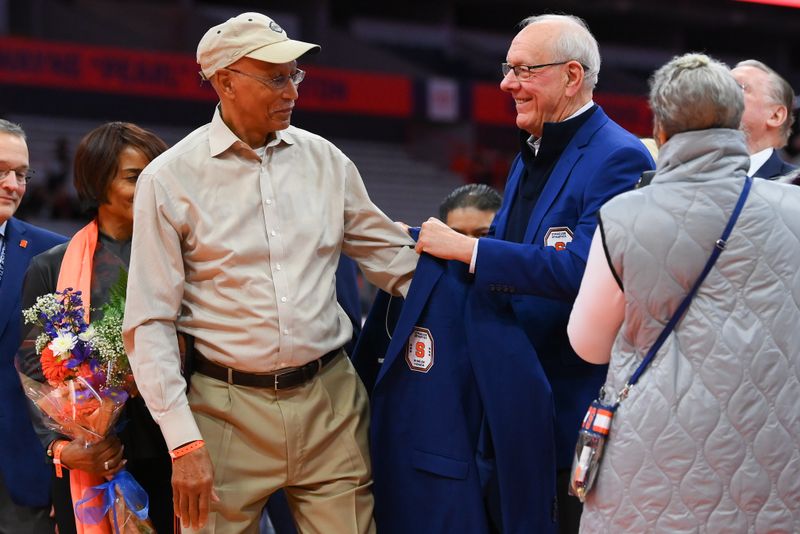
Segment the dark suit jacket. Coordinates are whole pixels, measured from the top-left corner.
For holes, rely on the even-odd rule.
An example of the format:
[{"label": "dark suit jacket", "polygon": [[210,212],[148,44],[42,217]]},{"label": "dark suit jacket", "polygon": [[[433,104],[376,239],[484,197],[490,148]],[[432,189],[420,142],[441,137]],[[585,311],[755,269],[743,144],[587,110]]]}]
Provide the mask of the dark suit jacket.
[{"label": "dark suit jacket", "polygon": [[638,139],[608,118],[599,107],[573,136],[554,167],[530,216],[523,243],[504,242],[510,208],[515,199],[523,168],[519,155],[512,166],[502,205],[494,220],[490,236],[480,240],[475,271],[475,287],[491,292],[508,294],[519,325],[525,330],[535,349],[552,386],[556,413],[556,441],[558,465],[562,470],[570,467],[580,422],[590,402],[597,394],[606,376],[607,368],[586,363],[575,354],[569,343],[566,328],[570,312],[582,278],[592,237],[597,224],[597,212],[605,202],[619,193],[633,188],[643,171],[654,168],[654,163],[648,151]]},{"label": "dark suit jacket", "polygon": [[361,309],[358,284],[357,279],[357,263],[345,255],[341,255],[336,272],[336,293],[338,302],[350,319],[353,327],[353,334],[351,342],[344,346],[349,356],[352,355],[355,345],[357,339],[361,330]]},{"label": "dark suit jacket", "polygon": [[774,179],[787,174],[797,168],[797,167],[782,160],[777,151],[773,149],[769,159],[754,173],[754,177],[758,177],[768,179]]},{"label": "dark suit jacket", "polygon": [[[546,533],[555,531],[554,515],[555,479],[552,400],[550,387],[532,347],[506,306],[496,306],[504,297],[474,290],[465,265],[457,262],[445,262],[424,254],[420,259],[409,293],[398,318],[396,307],[387,311],[389,296],[381,292],[363,330],[353,360],[371,392],[371,451],[373,467],[376,521],[379,533],[435,533],[484,534],[490,532],[490,517],[502,533]],[[387,330],[394,331],[390,342]]]},{"label": "dark suit jacket", "polygon": [[48,506],[50,501],[50,466],[46,463],[44,451],[33,429],[25,397],[14,364],[14,357],[19,346],[21,320],[20,299],[24,277],[29,263],[34,256],[66,240],[66,238],[16,219],[10,218],[6,228],[6,249],[3,278],[0,282],[0,437],[0,472],[13,500],[19,505],[35,507]]}]

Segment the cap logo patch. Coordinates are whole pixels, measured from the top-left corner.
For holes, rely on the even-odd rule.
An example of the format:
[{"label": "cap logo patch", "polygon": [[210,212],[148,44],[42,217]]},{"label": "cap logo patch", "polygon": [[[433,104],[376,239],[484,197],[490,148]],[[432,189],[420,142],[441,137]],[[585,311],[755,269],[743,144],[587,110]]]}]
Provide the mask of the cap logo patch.
[{"label": "cap logo patch", "polygon": [[269,25],[270,29],[277,33],[283,33],[283,29],[275,22],[274,21],[270,21]]}]

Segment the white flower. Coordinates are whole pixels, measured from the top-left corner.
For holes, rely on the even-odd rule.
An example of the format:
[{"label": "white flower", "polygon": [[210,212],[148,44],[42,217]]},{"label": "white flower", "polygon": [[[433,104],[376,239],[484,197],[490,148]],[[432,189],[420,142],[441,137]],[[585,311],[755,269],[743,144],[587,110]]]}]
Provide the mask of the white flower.
[{"label": "white flower", "polygon": [[56,357],[62,357],[68,355],[77,344],[78,338],[73,333],[66,331],[60,331],[57,336],[52,341],[50,347]]},{"label": "white flower", "polygon": [[91,343],[95,337],[96,333],[93,325],[90,324],[86,330],[82,333],[78,335],[78,339],[82,341],[87,343]]}]

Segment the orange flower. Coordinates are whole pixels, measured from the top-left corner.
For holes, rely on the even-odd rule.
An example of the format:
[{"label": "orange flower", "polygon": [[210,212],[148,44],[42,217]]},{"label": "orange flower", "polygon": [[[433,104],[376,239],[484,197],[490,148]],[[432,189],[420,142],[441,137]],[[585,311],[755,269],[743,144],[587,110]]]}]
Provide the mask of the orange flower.
[{"label": "orange flower", "polygon": [[72,376],[73,371],[66,367],[67,360],[61,361],[57,359],[49,346],[43,349],[40,357],[43,373],[48,382],[53,386],[56,387],[64,383],[67,378]]}]

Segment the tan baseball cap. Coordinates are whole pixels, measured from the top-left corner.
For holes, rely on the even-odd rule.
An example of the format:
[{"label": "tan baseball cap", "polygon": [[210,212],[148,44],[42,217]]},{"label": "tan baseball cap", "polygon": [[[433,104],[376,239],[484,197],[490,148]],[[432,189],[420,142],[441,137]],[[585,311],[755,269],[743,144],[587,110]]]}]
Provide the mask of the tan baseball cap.
[{"label": "tan baseball cap", "polygon": [[272,19],[259,13],[248,12],[239,15],[209,29],[199,42],[197,50],[197,59],[203,76],[208,79],[219,69],[229,66],[243,57],[247,57],[266,62],[279,64],[292,61],[307,53],[314,53],[320,50],[320,45],[289,39],[284,30]]}]

